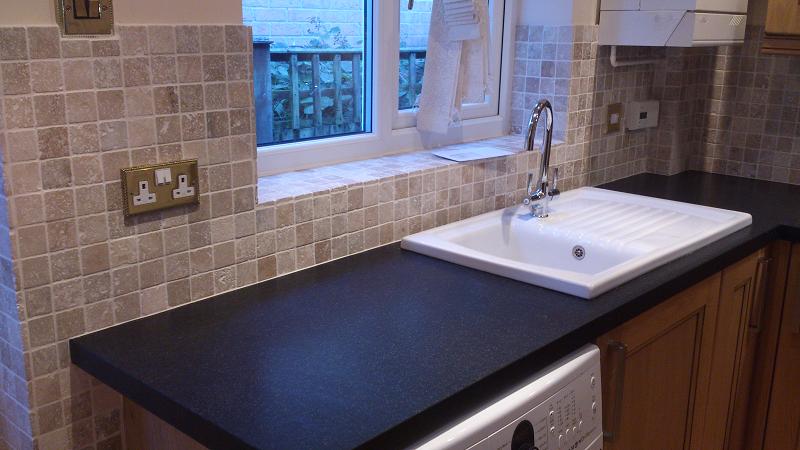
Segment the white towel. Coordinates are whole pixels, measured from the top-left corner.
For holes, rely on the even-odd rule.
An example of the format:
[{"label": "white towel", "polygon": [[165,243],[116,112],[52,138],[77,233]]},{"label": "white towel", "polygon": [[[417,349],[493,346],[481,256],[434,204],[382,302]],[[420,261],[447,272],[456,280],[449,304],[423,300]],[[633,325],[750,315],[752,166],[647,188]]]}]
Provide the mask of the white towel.
[{"label": "white towel", "polygon": [[476,4],[484,1],[470,0],[442,0],[444,24],[447,30],[448,38],[452,41],[464,41],[468,40],[479,39],[481,35],[481,19],[479,15],[479,6]]},{"label": "white towel", "polygon": [[[425,133],[446,134],[449,127],[460,122],[462,103],[483,103],[488,85],[488,46],[489,42],[488,9],[486,0],[434,0],[432,10],[425,69],[422,91],[419,100],[419,109],[417,115],[417,129]],[[451,39],[449,30],[462,25],[450,26],[445,22],[445,13],[446,5],[461,5],[470,3],[474,8],[477,19],[478,37],[470,40]],[[457,33],[468,33],[468,29],[460,29]]]}]

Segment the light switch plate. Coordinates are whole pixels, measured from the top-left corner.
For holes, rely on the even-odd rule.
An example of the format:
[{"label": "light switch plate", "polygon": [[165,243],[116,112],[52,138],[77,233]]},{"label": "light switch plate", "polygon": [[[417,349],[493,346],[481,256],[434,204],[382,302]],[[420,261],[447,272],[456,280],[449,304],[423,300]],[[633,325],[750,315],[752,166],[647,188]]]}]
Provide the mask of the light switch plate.
[{"label": "light switch plate", "polygon": [[86,36],[109,35],[113,34],[114,29],[113,6],[112,0],[55,0],[56,18],[63,36]]},{"label": "light switch plate", "polygon": [[622,103],[615,103],[607,106],[606,123],[606,134],[617,132],[621,131],[621,126],[623,118],[623,107]]},{"label": "light switch plate", "polygon": [[[121,169],[121,175],[124,205],[124,213],[126,217],[148,212],[184,205],[199,204],[199,189],[198,166],[196,159],[172,162]],[[170,182],[158,184],[156,178],[156,171],[166,170],[170,173]],[[141,189],[142,185],[146,186],[148,197],[142,196]],[[177,189],[184,195],[173,195]],[[179,186],[179,179],[185,182],[183,187]],[[155,200],[151,201],[149,195],[155,195]],[[185,195],[187,188],[193,188],[188,190],[191,195]]]},{"label": "light switch plate", "polygon": [[155,174],[156,185],[163,185],[168,184],[172,182],[172,170],[169,166],[164,168],[156,169]]}]

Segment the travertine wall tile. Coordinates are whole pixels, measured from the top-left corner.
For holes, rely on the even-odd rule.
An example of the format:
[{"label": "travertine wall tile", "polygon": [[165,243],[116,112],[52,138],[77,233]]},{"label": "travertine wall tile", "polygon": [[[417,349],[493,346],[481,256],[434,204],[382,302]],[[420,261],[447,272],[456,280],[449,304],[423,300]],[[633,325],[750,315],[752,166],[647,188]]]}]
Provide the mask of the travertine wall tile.
[{"label": "travertine wall tile", "polygon": [[10,162],[30,161],[38,158],[38,140],[35,131],[31,130],[22,130],[24,131],[10,132],[6,134],[6,160]]},{"label": "travertine wall tile", "polygon": [[91,56],[91,41],[83,39],[74,39],[72,40],[62,40],[61,44],[62,54],[62,58],[79,58]]},{"label": "travertine wall tile", "polygon": [[16,128],[26,128],[34,126],[35,122],[32,98],[28,97],[13,97],[9,98],[5,98],[3,102],[3,106],[8,116],[6,121],[6,125],[9,129]]},{"label": "travertine wall tile", "polygon": [[[672,174],[691,169],[791,183],[800,183],[800,157],[795,158],[793,150],[800,145],[800,134],[796,104],[800,90],[798,82],[797,57],[760,55],[762,28],[749,26],[744,46],[677,49],[620,48],[620,59],[664,58],[655,65],[613,68],[608,63],[609,49],[596,46],[597,27],[577,26],[570,37],[566,27],[518,27],[512,102],[512,124],[515,132],[522,133],[530,109],[541,95],[553,100],[556,111],[556,124],[564,123],[559,117],[561,94],[568,93],[568,118],[564,138],[570,148],[555,155],[555,160],[567,182],[566,187],[600,183],[646,171],[663,174]],[[645,131],[604,134],[604,110],[607,104],[647,99],[661,100],[660,127]],[[559,61],[565,58],[572,60],[569,83],[561,77],[570,73]],[[572,39],[571,54],[560,42]],[[555,91],[549,90],[552,78]]]},{"label": "travertine wall tile", "polygon": [[25,28],[17,27],[12,28],[4,28],[0,29],[0,60],[24,60],[28,58],[28,48]]},{"label": "travertine wall tile", "polygon": [[150,85],[150,71],[149,58],[145,57],[134,57],[132,58],[123,58],[123,70],[124,86],[128,87],[135,86]]},{"label": "travertine wall tile", "polygon": [[60,33],[56,27],[31,27],[27,29],[30,54],[31,59],[60,58]]},{"label": "travertine wall tile", "polygon": [[119,56],[120,52],[119,39],[109,39],[105,40],[91,40],[92,56],[98,57]]},{"label": "travertine wall tile", "polygon": [[64,61],[62,65],[63,69],[66,90],[88,90],[94,87],[93,67],[90,60],[85,59],[81,59],[79,60],[70,60]]},{"label": "travertine wall tile", "polygon": [[[760,54],[763,27],[748,26],[745,45],[737,47],[722,47],[687,53],[692,70],[684,72],[681,100],[693,106],[690,150],[684,145],[674,145],[669,153],[664,152],[665,172],[673,173],[687,167],[692,169],[800,185],[800,67],[800,61],[797,57]],[[675,111],[677,116],[686,110]]]},{"label": "travertine wall tile", "polygon": [[173,84],[177,82],[177,64],[175,56],[153,56],[151,60],[152,80],[153,84]]},{"label": "travertine wall tile", "polygon": [[30,64],[26,63],[2,63],[0,66],[4,82],[3,93],[7,95],[24,94],[31,92],[31,85]]},{"label": "travertine wall tile", "polygon": [[66,124],[66,116],[65,99],[64,95],[55,94],[49,95],[38,95],[33,97],[34,105],[34,111],[36,119],[36,125],[39,127]]},{"label": "travertine wall tile", "polygon": [[197,26],[187,25],[184,25],[176,27],[176,47],[177,53],[199,53],[200,49],[200,28]]},{"label": "travertine wall tile", "polygon": [[90,122],[96,121],[98,117],[95,93],[90,91],[68,93],[66,96],[66,108],[67,120],[70,124]]},{"label": "travertine wall tile", "polygon": [[94,83],[97,88],[103,88],[122,87],[122,66],[120,60],[115,58],[101,58],[95,60],[93,63],[94,77]]},{"label": "travertine wall tile", "polygon": [[[176,54],[176,31],[174,26],[152,26],[148,27],[150,55],[167,54]],[[247,52],[246,47],[236,50],[240,52]],[[238,29],[242,27],[234,27]]]},{"label": "travertine wall tile", "polygon": [[40,93],[45,93],[62,91],[64,87],[64,82],[61,69],[61,64],[57,61],[48,60],[50,61],[35,61],[30,64],[30,75],[33,92]]}]

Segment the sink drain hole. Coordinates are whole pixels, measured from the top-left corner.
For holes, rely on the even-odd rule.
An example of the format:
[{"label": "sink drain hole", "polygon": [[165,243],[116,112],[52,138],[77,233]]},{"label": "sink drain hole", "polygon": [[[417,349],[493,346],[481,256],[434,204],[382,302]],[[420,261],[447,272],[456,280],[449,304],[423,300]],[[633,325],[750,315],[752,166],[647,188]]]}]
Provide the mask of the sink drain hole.
[{"label": "sink drain hole", "polygon": [[574,257],[578,260],[582,260],[585,258],[586,254],[585,248],[579,245],[573,248],[572,252]]}]

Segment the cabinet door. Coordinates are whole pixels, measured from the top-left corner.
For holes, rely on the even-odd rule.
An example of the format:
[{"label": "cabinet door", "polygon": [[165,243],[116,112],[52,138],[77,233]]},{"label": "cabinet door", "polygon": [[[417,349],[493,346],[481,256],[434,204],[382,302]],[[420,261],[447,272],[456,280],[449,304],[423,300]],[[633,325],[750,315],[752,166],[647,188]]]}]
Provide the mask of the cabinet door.
[{"label": "cabinet door", "polygon": [[711,363],[711,371],[705,424],[701,448],[710,450],[715,449],[739,449],[743,443],[742,417],[735,414],[742,409],[737,407],[737,402],[747,403],[747,399],[744,395],[749,388],[753,373],[754,349],[757,342],[757,333],[754,325],[756,317],[760,315],[762,310],[768,259],[764,249],[723,270],[714,340],[714,350]]},{"label": "cabinet door", "polygon": [[702,427],[702,409],[695,405],[705,405],[721,276],[715,275],[646,312],[599,338],[598,344],[602,351],[604,426],[606,432],[605,449],[656,450],[671,450],[694,447],[692,440],[693,429],[698,426]]},{"label": "cabinet door", "polygon": [[763,448],[771,450],[793,450],[800,449],[800,244],[795,244],[793,249],[779,338],[775,365],[770,407],[767,419],[767,426]]},{"label": "cabinet door", "polygon": [[767,14],[766,33],[775,35],[794,36],[800,36],[800,3],[796,0],[769,0]]},{"label": "cabinet door", "polygon": [[208,450],[207,448],[141,407],[130,399],[123,397],[123,404],[124,436],[127,449],[146,450]]},{"label": "cabinet door", "polygon": [[765,256],[759,259],[756,296],[746,323],[747,327],[743,346],[739,379],[733,399],[733,410],[728,438],[727,450],[762,450],[776,353],[791,253],[791,243],[780,241],[770,245]]}]

